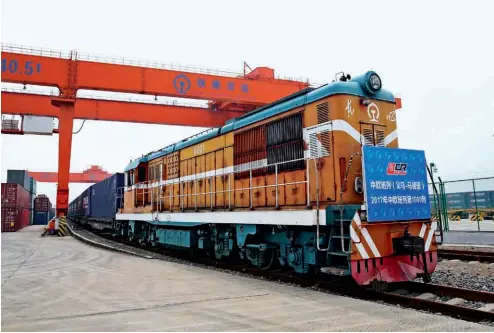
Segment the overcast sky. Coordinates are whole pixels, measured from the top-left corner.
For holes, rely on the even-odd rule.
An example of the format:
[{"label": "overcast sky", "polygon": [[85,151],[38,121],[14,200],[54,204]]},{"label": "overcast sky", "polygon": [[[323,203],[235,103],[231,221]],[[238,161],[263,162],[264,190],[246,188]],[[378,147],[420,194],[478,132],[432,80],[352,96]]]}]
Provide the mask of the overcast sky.
[{"label": "overcast sky", "polygon": [[[317,83],[331,82],[336,72],[345,71],[355,76],[373,68],[381,76],[384,88],[403,97],[403,107],[397,116],[400,147],[425,150],[429,161],[434,161],[444,179],[494,175],[494,84],[493,3],[486,1],[411,1],[407,3],[392,1],[221,1],[98,1],[2,0],[1,29],[2,42],[65,50],[75,49],[85,52],[233,70],[241,72],[244,60],[251,66],[270,66],[280,75],[308,78]],[[203,129],[171,126],[130,124],[86,121],[82,131],[73,137],[71,171],[79,172],[91,165],[99,165],[111,172],[121,172],[130,159],[195,133]],[[6,169],[26,169],[36,171],[57,171],[58,137],[1,135],[2,181],[6,180]],[[45,193],[55,202],[57,187],[53,184],[40,184],[38,193]],[[71,201],[89,184],[70,184]],[[82,121],[75,121],[74,132],[80,127]]]}]

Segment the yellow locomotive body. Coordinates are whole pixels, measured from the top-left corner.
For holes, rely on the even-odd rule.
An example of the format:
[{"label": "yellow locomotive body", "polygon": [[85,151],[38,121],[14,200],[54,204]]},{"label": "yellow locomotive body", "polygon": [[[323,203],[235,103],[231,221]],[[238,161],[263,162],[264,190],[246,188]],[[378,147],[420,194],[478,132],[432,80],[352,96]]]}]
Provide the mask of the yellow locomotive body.
[{"label": "yellow locomotive body", "polygon": [[[363,146],[397,149],[396,100],[392,94],[380,88],[380,77],[372,71],[363,76],[344,82],[335,82],[316,89],[307,89],[230,121],[222,127],[212,129],[176,143],[131,162],[125,171],[124,207],[116,219],[130,224],[125,232],[151,243],[213,250],[219,258],[239,252],[241,257],[260,267],[276,261],[262,258],[276,258],[281,265],[293,267],[297,272],[306,273],[316,268],[330,273],[352,275],[359,284],[365,285],[377,280],[391,282],[408,280],[421,276],[427,277],[434,269],[437,261],[434,231],[437,226],[428,219],[367,222],[363,164]],[[403,243],[409,244],[410,237],[422,239],[422,249],[412,248],[411,253],[403,252]],[[219,236],[217,230],[226,231],[227,235]],[[379,83],[377,90],[372,85],[376,79]],[[218,243],[224,244],[219,252]]]}]

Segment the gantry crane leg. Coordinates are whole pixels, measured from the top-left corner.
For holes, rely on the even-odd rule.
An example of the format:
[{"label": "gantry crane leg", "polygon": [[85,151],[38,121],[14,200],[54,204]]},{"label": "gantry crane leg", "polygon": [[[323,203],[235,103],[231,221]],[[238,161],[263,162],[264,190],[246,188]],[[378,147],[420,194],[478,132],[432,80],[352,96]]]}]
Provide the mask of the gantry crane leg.
[{"label": "gantry crane leg", "polygon": [[58,173],[58,180],[56,209],[58,217],[66,216],[68,208],[69,198],[69,186],[70,164],[73,127],[74,113],[74,100],[59,99],[58,98],[52,100],[53,105],[60,107],[59,124],[59,150]]}]

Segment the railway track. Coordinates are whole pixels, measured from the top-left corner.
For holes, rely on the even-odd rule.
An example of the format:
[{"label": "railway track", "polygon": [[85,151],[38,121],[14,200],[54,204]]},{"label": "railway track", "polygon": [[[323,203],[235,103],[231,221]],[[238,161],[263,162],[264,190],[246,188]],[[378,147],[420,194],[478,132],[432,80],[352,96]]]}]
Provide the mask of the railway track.
[{"label": "railway track", "polygon": [[349,278],[336,277],[324,274],[315,274],[311,276],[304,276],[289,272],[280,269],[267,271],[246,265],[231,264],[227,262],[196,254],[184,253],[168,250],[159,250],[140,247],[135,244],[121,243],[111,239],[108,235],[104,236],[97,235],[86,229],[69,221],[69,230],[74,237],[86,243],[103,248],[149,259],[158,259],[211,269],[221,270],[227,273],[244,274],[249,277],[253,277],[310,288],[316,290],[369,301],[379,301],[409,308],[441,314],[477,323],[481,322],[494,324],[494,300],[494,293],[484,292],[433,284],[427,284],[419,282],[409,282],[393,284],[393,289],[386,291],[377,291],[360,287],[354,281]]},{"label": "railway track", "polygon": [[494,322],[494,293],[466,289],[434,284],[427,284],[419,282],[407,282],[394,285],[393,290],[384,293],[384,301],[394,303],[413,308],[447,315],[458,318],[476,322]]},{"label": "railway track", "polygon": [[446,259],[458,259],[464,261],[477,261],[487,263],[494,263],[494,252],[485,252],[472,250],[450,249],[439,249],[438,254],[439,258]]}]

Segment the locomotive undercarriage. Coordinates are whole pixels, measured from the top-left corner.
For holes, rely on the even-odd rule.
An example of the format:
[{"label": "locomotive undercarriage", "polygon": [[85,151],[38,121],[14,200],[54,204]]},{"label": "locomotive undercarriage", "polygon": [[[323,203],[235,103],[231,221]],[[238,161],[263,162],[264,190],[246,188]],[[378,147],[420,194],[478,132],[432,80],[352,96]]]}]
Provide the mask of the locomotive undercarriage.
[{"label": "locomotive undercarriage", "polygon": [[[434,271],[437,260],[437,252],[424,252],[423,238],[411,236],[407,233],[392,242],[397,252],[392,256],[350,261],[352,250],[349,234],[349,217],[356,207],[345,207],[342,220],[338,215],[328,219],[328,225],[319,226],[319,242],[317,242],[317,227],[285,226],[238,224],[170,223],[135,221],[123,221],[115,220],[111,223],[106,223],[104,229],[100,228],[102,224],[89,221],[79,221],[99,232],[110,233],[118,238],[150,247],[161,247],[174,250],[188,251],[192,254],[201,252],[219,260],[226,260],[232,263],[243,264],[247,263],[264,270],[275,268],[283,268],[301,274],[310,274],[321,272],[341,276],[351,276],[360,285],[371,285],[382,289],[382,284],[413,279],[412,275],[423,278],[425,282],[430,282],[430,274]],[[340,224],[343,220],[343,235]],[[327,214],[332,210],[328,207]]]},{"label": "locomotive undercarriage", "polygon": [[[121,221],[119,230],[114,230],[114,234],[126,238],[131,241],[150,246],[158,246],[171,249],[181,249],[200,250],[218,259],[227,259],[242,262],[248,262],[254,266],[266,270],[275,267],[281,267],[290,268],[297,273],[306,274],[317,271],[318,269],[327,265],[327,254],[316,249],[316,229],[307,227],[298,227],[255,225],[236,225],[200,224],[189,227],[179,226],[165,226],[139,221]],[[320,244],[327,246],[329,238],[329,232],[320,232]]]}]

